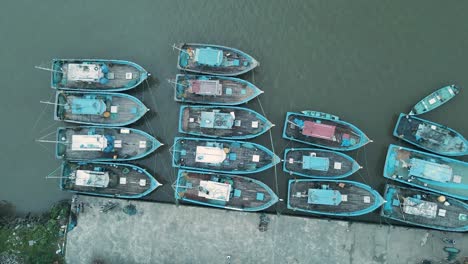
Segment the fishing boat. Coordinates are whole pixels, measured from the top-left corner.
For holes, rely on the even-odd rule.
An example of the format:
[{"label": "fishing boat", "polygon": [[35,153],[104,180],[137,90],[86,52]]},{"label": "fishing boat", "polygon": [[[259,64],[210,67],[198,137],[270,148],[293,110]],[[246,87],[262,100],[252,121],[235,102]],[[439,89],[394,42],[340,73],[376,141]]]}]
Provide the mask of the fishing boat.
[{"label": "fishing boat", "polygon": [[178,176],[175,188],[175,199],[187,202],[203,205],[227,209],[242,211],[258,211],[266,209],[274,204],[278,201],[278,197],[268,186],[261,182],[251,178],[240,176],[182,170],[179,170]]},{"label": "fishing boat", "polygon": [[329,114],[315,111],[304,111],[304,113],[287,112],[283,132],[283,138],[292,140],[307,144],[321,147],[333,150],[344,151],[348,151],[357,149],[372,141],[362,131],[352,124],[342,121],[337,117]]},{"label": "fishing boat", "polygon": [[227,140],[219,140],[199,138],[176,137],[172,149],[172,154],[173,158],[172,162],[174,167],[224,173],[241,174],[256,173],[267,169],[275,165],[280,162],[279,157],[265,147],[255,143]]},{"label": "fishing boat", "polygon": [[419,115],[430,111],[442,105],[454,97],[460,92],[460,88],[454,85],[449,85],[441,88],[435,91],[418,102],[410,111],[409,115]]},{"label": "fishing boat", "polygon": [[126,94],[118,93],[92,93],[63,91],[56,92],[55,107],[55,112],[54,119],[67,122],[92,125],[111,126],[124,126],[135,122],[143,116],[149,110],[141,101],[134,97]]},{"label": "fishing boat", "polygon": [[289,180],[288,193],[288,198],[287,207],[292,210],[316,214],[335,216],[356,216],[370,213],[382,205],[384,201],[380,194],[369,186],[361,183],[352,181],[332,180],[294,179],[296,180]]},{"label": "fishing boat", "polygon": [[110,197],[125,198],[129,199],[140,198],[147,195],[161,185],[158,181],[153,178],[150,174],[143,169],[135,165],[119,163],[97,162],[88,163],[67,161],[62,164],[62,168],[60,186],[63,190],[80,193],[94,195]]},{"label": "fishing boat", "polygon": [[464,232],[468,231],[468,204],[453,198],[448,198],[442,195],[417,189],[400,187],[398,186],[387,184],[384,195],[386,202],[381,211],[381,216],[394,220],[406,223],[438,230]]},{"label": "fishing boat", "polygon": [[468,200],[468,163],[453,159],[395,145],[390,145],[388,149],[384,170],[384,177],[427,190],[433,191],[464,200]]},{"label": "fishing boat", "polygon": [[468,141],[461,134],[454,130],[443,125],[419,118],[419,117],[400,114],[392,135],[421,148],[441,155],[450,156],[459,156],[468,155]]},{"label": "fishing boat", "polygon": [[[53,89],[88,91],[97,91],[112,92],[129,90],[137,86],[147,79],[150,75],[144,68],[137,64],[129,61],[121,60],[89,59],[53,59],[51,71],[51,85]],[[49,70],[49,69],[38,67],[40,69]]]},{"label": "fishing boat", "polygon": [[75,160],[110,161],[120,161],[133,160],[145,157],[163,145],[163,144],[147,133],[138,129],[115,127],[79,126],[77,127],[58,127],[57,132],[56,157],[60,159]]},{"label": "fishing boat", "polygon": [[177,66],[180,70],[198,73],[215,75],[234,76],[248,72],[258,66],[259,64],[253,57],[239,50],[232,48],[216,45],[189,43],[183,43],[173,47],[179,50],[178,62]]},{"label": "fishing boat", "polygon": [[181,74],[177,74],[176,79],[174,83],[175,87],[175,101],[189,103],[223,105],[237,105],[246,103],[264,92],[251,83],[247,81],[238,78],[217,76],[193,75]]},{"label": "fishing boat", "polygon": [[339,152],[327,150],[310,148],[297,148],[289,149],[289,148],[285,150],[283,165],[283,170],[292,175],[296,175],[313,178],[334,179],[344,178],[349,176],[361,168],[361,167],[354,159],[347,155]]},{"label": "fishing boat", "polygon": [[237,107],[213,106],[181,106],[179,118],[179,132],[198,136],[235,139],[247,139],[256,137],[264,133],[274,125],[263,116],[256,112],[247,108]]}]

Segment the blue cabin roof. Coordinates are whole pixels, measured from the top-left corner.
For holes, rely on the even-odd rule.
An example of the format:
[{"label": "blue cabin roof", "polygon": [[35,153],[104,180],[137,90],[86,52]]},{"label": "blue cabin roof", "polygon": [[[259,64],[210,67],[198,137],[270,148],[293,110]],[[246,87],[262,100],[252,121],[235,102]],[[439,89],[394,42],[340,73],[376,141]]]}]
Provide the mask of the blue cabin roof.
[{"label": "blue cabin roof", "polygon": [[303,156],[302,163],[302,168],[305,169],[323,171],[328,171],[329,165],[329,160],[328,158],[312,156],[313,155],[309,155],[307,156]]},{"label": "blue cabin roof", "polygon": [[410,175],[435,181],[442,182],[449,182],[452,178],[453,173],[452,172],[452,168],[449,166],[428,161],[414,158],[410,160],[411,167],[410,165]]},{"label": "blue cabin roof", "polygon": [[227,129],[231,129],[233,127],[234,121],[234,117],[232,114],[226,113],[221,113],[213,111],[214,112],[201,112],[201,118],[200,127],[205,128]]},{"label": "blue cabin roof", "polygon": [[195,57],[194,59],[197,63],[205,65],[214,66],[219,66],[222,64],[223,58],[223,54],[222,50],[209,48],[200,48],[195,50]]},{"label": "blue cabin roof", "polygon": [[72,100],[71,109],[72,107],[72,113],[78,115],[102,115],[106,110],[106,104],[103,100],[99,99],[83,98],[76,98]]},{"label": "blue cabin roof", "polygon": [[324,189],[309,189],[308,192],[308,203],[311,204],[327,205],[331,205],[335,206],[340,204],[342,199],[341,194],[340,192],[336,190]]}]

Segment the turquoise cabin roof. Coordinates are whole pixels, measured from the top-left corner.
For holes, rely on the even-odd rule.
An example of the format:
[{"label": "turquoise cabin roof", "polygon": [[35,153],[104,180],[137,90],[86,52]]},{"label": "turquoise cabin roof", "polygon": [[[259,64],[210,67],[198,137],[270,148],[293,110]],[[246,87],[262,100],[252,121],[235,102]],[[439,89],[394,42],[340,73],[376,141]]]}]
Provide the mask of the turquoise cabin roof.
[{"label": "turquoise cabin roof", "polygon": [[324,171],[328,171],[329,165],[329,158],[319,157],[312,156],[310,155],[306,155],[308,156],[303,156],[302,163],[302,168],[304,169],[315,170]]},{"label": "turquoise cabin roof", "polygon": [[442,182],[449,182],[452,178],[453,173],[452,172],[452,168],[449,166],[428,161],[414,158],[410,160],[411,167],[410,168],[410,175],[435,181]]},{"label": "turquoise cabin roof", "polygon": [[340,204],[342,200],[340,192],[336,190],[324,189],[309,189],[308,192],[308,203],[311,204],[327,205],[331,205],[335,206]]},{"label": "turquoise cabin roof", "polygon": [[209,48],[198,48],[200,49],[196,49],[195,56],[195,61],[200,64],[212,66],[220,66],[222,63],[223,58],[223,54],[222,50],[215,49]]},{"label": "turquoise cabin roof", "polygon": [[74,98],[71,105],[73,115],[74,114],[81,115],[102,115],[106,110],[106,103],[102,100],[98,99],[84,98]]},{"label": "turquoise cabin roof", "polygon": [[227,129],[231,129],[233,126],[234,122],[234,118],[232,114],[226,113],[221,113],[214,111],[210,112],[204,111],[205,112],[201,112],[201,118],[200,127],[205,128]]}]

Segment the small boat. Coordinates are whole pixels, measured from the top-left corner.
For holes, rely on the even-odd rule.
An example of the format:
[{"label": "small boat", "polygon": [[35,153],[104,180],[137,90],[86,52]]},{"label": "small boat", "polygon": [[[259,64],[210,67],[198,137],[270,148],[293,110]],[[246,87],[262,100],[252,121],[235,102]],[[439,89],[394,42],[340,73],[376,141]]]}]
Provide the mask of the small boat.
[{"label": "small boat", "polygon": [[286,149],[284,155],[283,170],[290,174],[313,178],[334,179],[344,178],[349,176],[361,168],[359,164],[354,159],[347,155],[339,152],[334,151],[310,148],[297,148],[292,149]]},{"label": "small boat", "polygon": [[54,118],[56,120],[74,123],[93,125],[110,126],[124,126],[135,122],[143,116],[149,110],[141,101],[134,97],[126,94],[118,93],[89,93],[81,92],[61,91],[56,93],[55,106],[56,106]]},{"label": "small boat", "polygon": [[120,161],[133,160],[145,157],[163,145],[163,144],[147,133],[138,129],[115,127],[79,126],[77,127],[58,127],[57,132],[56,157],[60,159],[75,160],[112,161]]},{"label": "small boat", "polygon": [[468,163],[453,159],[395,145],[390,145],[388,149],[384,170],[384,177],[427,190],[433,191],[464,200],[468,200]]},{"label": "small boat", "polygon": [[198,73],[215,75],[234,76],[248,72],[258,66],[259,64],[253,57],[239,50],[232,48],[216,45],[189,43],[182,43],[176,47],[179,51],[178,62],[177,66],[180,70]]},{"label": "small boat", "polygon": [[460,92],[460,88],[454,85],[450,85],[441,88],[427,96],[417,103],[410,111],[409,115],[419,115],[430,111],[442,105],[454,97]]},{"label": "small boat", "polygon": [[251,83],[247,81],[238,78],[217,76],[193,75],[181,74],[177,74],[175,82],[175,101],[187,103],[205,104],[224,105],[237,105],[246,103],[264,92]]},{"label": "small boat", "polygon": [[419,117],[400,114],[392,135],[421,148],[441,155],[450,156],[459,156],[468,155],[468,141],[460,133],[443,125],[419,118]]},{"label": "small boat", "polygon": [[227,209],[242,211],[258,211],[266,209],[276,203],[279,199],[274,192],[265,184],[257,180],[246,177],[234,175],[217,174],[213,173],[179,170],[178,176],[175,188],[175,199],[187,202],[203,205]]},{"label": "small boat", "polygon": [[264,133],[274,125],[263,116],[256,112],[247,108],[237,107],[211,106],[181,106],[179,118],[179,132],[198,136],[235,139],[247,139],[256,137]]},{"label": "small boat", "polygon": [[288,198],[287,207],[292,210],[316,214],[335,216],[356,216],[370,213],[382,205],[384,201],[380,194],[369,186],[361,183],[352,181],[332,180],[296,179],[298,180],[289,180],[288,193]]},{"label": "small boat", "polygon": [[256,173],[267,169],[279,163],[280,159],[273,152],[261,145],[254,143],[240,141],[207,139],[201,138],[176,137],[174,143],[172,151],[173,158],[172,162],[174,167],[224,173],[241,174]]},{"label": "small boat", "polygon": [[161,185],[156,179],[143,169],[135,165],[119,163],[97,162],[88,163],[67,161],[62,164],[62,168],[60,186],[63,190],[80,193],[93,195],[131,199],[140,198],[148,194]]},{"label": "small boat", "polygon": [[333,150],[344,151],[348,151],[357,149],[372,141],[362,131],[352,124],[342,121],[337,117],[329,114],[313,111],[305,111],[306,114],[301,113],[287,112],[283,133],[283,138],[292,140],[307,144],[321,147]]},{"label": "small boat", "polygon": [[400,187],[398,186],[387,184],[384,195],[386,202],[381,211],[381,216],[394,220],[406,223],[429,228],[447,231],[464,232],[468,231],[468,204],[453,198],[447,198],[442,195],[417,189]]},{"label": "small boat", "polygon": [[66,90],[97,91],[112,92],[129,90],[137,86],[147,79],[150,75],[146,70],[139,65],[130,61],[120,60],[90,59],[52,59],[52,71],[51,84],[52,88],[57,89]]}]

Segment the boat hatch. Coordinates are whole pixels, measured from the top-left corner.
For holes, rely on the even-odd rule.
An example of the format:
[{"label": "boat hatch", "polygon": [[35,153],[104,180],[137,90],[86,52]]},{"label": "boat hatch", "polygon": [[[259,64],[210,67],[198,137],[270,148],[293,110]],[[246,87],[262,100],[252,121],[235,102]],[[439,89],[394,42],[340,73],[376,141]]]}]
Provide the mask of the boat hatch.
[{"label": "boat hatch", "polygon": [[190,91],[196,94],[203,95],[211,95],[218,96],[222,95],[222,84],[218,81],[220,80],[191,80],[190,83]]},{"label": "boat hatch", "polygon": [[103,100],[99,99],[81,98],[73,98],[71,106],[72,114],[79,115],[102,115],[106,110],[106,104]]},{"label": "boat hatch", "polygon": [[99,81],[99,80],[104,74],[101,68],[98,64],[76,64],[70,63],[72,64],[68,64],[67,77],[68,80],[75,81],[83,81],[94,82]]},{"label": "boat hatch", "polygon": [[308,156],[303,156],[302,163],[302,168],[305,169],[323,171],[328,171],[329,165],[329,159],[327,158],[321,157],[317,157],[314,155],[306,155]]},{"label": "boat hatch", "polygon": [[223,58],[223,54],[222,50],[215,49],[209,48],[196,48],[195,53],[194,60],[199,64],[211,66],[219,66],[222,64]]},{"label": "boat hatch", "polygon": [[222,113],[216,112],[212,111],[214,112],[201,112],[201,121],[200,126],[203,128],[229,129],[233,127],[235,117],[234,113]]},{"label": "boat hatch", "polygon": [[450,166],[442,164],[432,162],[420,159],[412,158],[410,161],[410,172],[409,170],[410,175],[431,180],[439,182],[450,182],[452,178],[453,174],[452,168]]},{"label": "boat hatch", "polygon": [[196,151],[196,155],[195,160],[196,162],[218,164],[222,162],[226,159],[226,154],[224,150],[222,148],[214,147],[197,146]]},{"label": "boat hatch", "polygon": [[404,198],[403,208],[403,212],[407,214],[425,217],[428,218],[435,218],[437,215],[437,204],[432,202],[424,201],[418,198],[411,197],[408,197]]},{"label": "boat hatch", "polygon": [[76,173],[75,185],[80,186],[92,187],[103,188],[107,187],[109,183],[109,173],[107,172],[96,171],[82,170],[77,170]]},{"label": "boat hatch", "polygon": [[105,136],[101,135],[72,135],[72,145],[71,147],[72,151],[101,151],[105,148],[107,147],[107,140]]},{"label": "boat hatch", "polygon": [[201,180],[199,186],[198,191],[198,195],[199,197],[203,197],[209,199],[221,201],[225,201],[225,202],[229,201],[231,190],[231,186],[230,184],[211,181],[205,181]]},{"label": "boat hatch", "polygon": [[309,121],[305,121],[304,124],[302,131],[302,134],[308,136],[325,139],[334,141],[335,139],[334,134],[335,136],[335,131],[336,127],[332,125],[323,124]]},{"label": "boat hatch", "polygon": [[322,189],[309,189],[308,192],[308,203],[310,204],[325,205],[332,205],[336,206],[340,204],[342,200],[342,196],[340,192],[336,190]]}]

